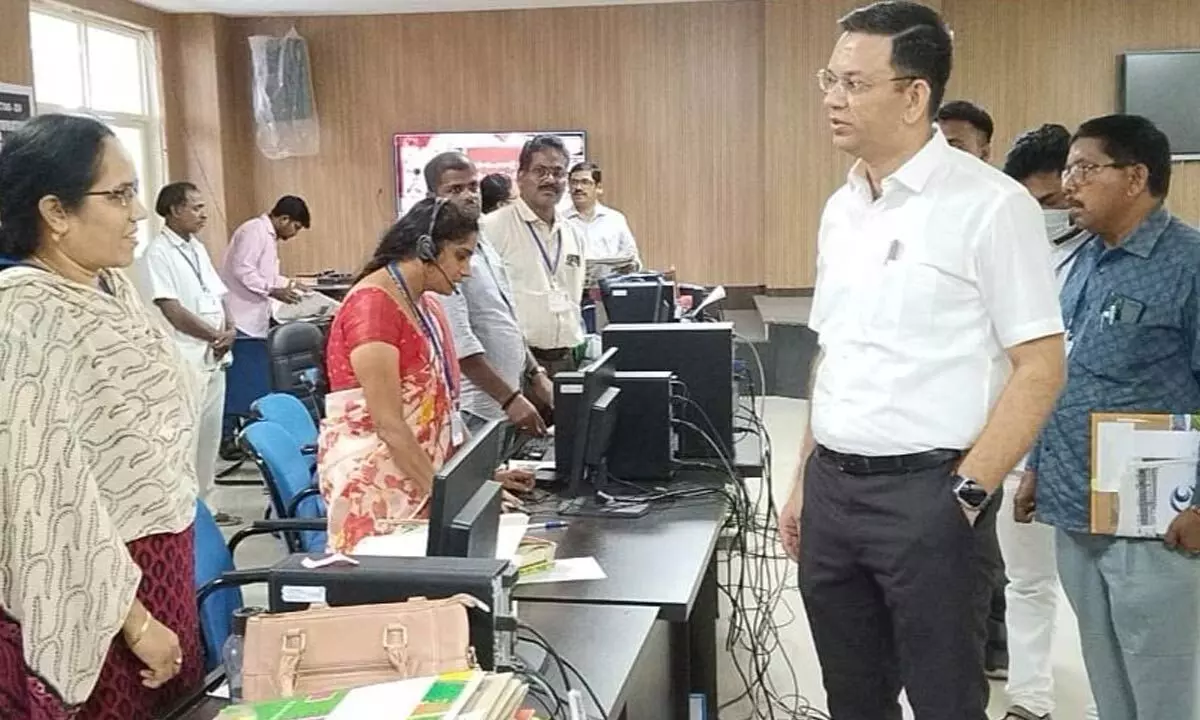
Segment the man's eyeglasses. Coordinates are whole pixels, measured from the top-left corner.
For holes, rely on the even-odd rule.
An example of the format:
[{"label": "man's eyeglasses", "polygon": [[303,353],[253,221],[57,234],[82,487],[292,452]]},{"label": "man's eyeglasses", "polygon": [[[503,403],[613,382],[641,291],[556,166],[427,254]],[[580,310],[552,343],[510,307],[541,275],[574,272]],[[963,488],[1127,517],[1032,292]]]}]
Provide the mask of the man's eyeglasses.
[{"label": "man's eyeglasses", "polygon": [[548,178],[552,178],[556,180],[562,180],[567,176],[567,172],[566,168],[538,166],[534,166],[530,171],[533,176],[539,180],[544,180]]},{"label": "man's eyeglasses", "polygon": [[84,193],[85,196],[106,197],[112,201],[120,203],[122,207],[128,208],[138,196],[138,186],[135,184],[131,185],[126,185],[115,189],[100,191],[91,191]]},{"label": "man's eyeglasses", "polygon": [[1105,163],[1077,162],[1064,168],[1062,175],[1062,181],[1064,184],[1070,181],[1074,181],[1080,183],[1086,183],[1101,170],[1107,168],[1114,168],[1118,169],[1130,167],[1130,163],[1113,162]]},{"label": "man's eyeglasses", "polygon": [[817,71],[816,76],[819,89],[825,95],[840,87],[849,95],[861,95],[869,91],[883,82],[906,82],[921,79],[917,76],[900,76],[874,82],[852,77],[840,76],[827,68]]}]

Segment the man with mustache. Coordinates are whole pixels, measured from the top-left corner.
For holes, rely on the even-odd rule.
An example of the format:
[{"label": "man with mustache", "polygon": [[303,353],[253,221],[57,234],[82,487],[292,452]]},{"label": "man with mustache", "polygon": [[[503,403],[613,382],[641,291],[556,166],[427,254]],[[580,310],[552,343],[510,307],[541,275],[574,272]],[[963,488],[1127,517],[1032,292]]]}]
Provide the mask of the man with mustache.
[{"label": "man with mustache", "polygon": [[1148,120],[1139,116],[1111,115],[1084,122],[1073,138],[1062,178],[1073,222],[1091,232],[1072,267],[1061,294],[1069,354],[1067,383],[1032,452],[1015,501],[1018,522],[1036,519],[1055,528],[1058,572],[1078,620],[1082,648],[1092,690],[1103,720],[1193,720],[1200,716],[1197,681],[1200,664],[1200,492],[1191,486],[1164,539],[1133,539],[1091,533],[1091,416],[1093,412],[1200,413],[1200,234],[1164,208],[1171,180],[1171,157],[1168,138]]},{"label": "man with mustache", "polygon": [[585,255],[589,282],[594,282],[610,275],[628,274],[640,270],[642,265],[636,242],[624,214],[599,202],[604,193],[601,167],[594,163],[584,162],[572,168],[569,175],[569,186],[573,208],[567,211],[566,216],[580,228],[585,239]]},{"label": "man with mustache", "polygon": [[[533,434],[544,434],[545,426],[539,413],[521,391],[526,382],[534,398],[549,408],[553,402],[553,388],[544,370],[528,350],[515,311],[511,288],[501,259],[481,232],[470,265],[470,275],[462,280],[455,294],[441,298],[451,328],[463,376],[460,403],[468,428],[473,431],[489,420],[506,418],[519,428]],[[478,173],[474,163],[462,152],[446,152],[434,157],[424,169],[427,186],[434,196],[448,200],[470,217],[479,218],[481,211],[481,197]]]},{"label": "man with mustache", "polygon": [[935,10],[914,2],[878,2],[847,14],[827,66],[817,72],[834,145],[856,159],[845,184],[827,201],[818,232],[818,272],[810,322],[819,342],[808,426],[797,476],[779,520],[784,549],[799,563],[799,583],[822,670],[830,715],[836,720],[901,720],[900,692],[905,690],[917,720],[986,720],[988,686],[984,671],[985,624],[980,611],[994,586],[981,555],[997,513],[992,495],[1031,445],[1062,384],[1063,330],[1040,210],[1023,187],[997,170],[952,147],[933,123],[951,72],[952,44],[949,30]]},{"label": "man with mustache", "polygon": [[566,189],[569,155],[562,141],[553,135],[539,135],[527,142],[520,154],[517,182],[520,195],[513,203],[481,218],[481,233],[489,240],[503,259],[513,291],[516,313],[533,356],[552,376],[558,372],[576,369],[573,350],[584,341],[580,302],[585,287],[584,241],[578,229],[556,209]]},{"label": "man with mustache", "polygon": [[[162,188],[156,201],[156,212],[165,220],[161,233],[151,241],[144,256],[139,262],[148,287],[150,298],[174,332],[174,338],[184,361],[198,377],[203,399],[197,434],[197,472],[199,497],[208,502],[216,474],[216,464],[221,437],[226,385],[226,370],[232,361],[231,352],[236,333],[233,317],[226,301],[227,289],[217,273],[204,245],[197,236],[207,225],[206,203],[195,185],[189,182],[176,182]],[[219,525],[240,525],[240,518],[218,511],[213,515]]]}]

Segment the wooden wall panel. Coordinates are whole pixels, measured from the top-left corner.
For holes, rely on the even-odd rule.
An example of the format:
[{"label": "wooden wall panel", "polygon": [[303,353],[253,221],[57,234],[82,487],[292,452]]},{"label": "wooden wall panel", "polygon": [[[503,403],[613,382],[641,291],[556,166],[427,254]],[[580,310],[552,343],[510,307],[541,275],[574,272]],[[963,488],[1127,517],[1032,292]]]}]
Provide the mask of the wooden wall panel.
[{"label": "wooden wall panel", "polygon": [[[1121,0],[1007,0],[1003,3],[972,0],[946,0],[948,18],[956,34],[956,65],[948,97],[972,99],[987,108],[998,124],[993,144],[995,160],[999,165],[1013,138],[1023,130],[1047,122],[1059,122],[1072,129],[1088,118],[1115,112],[1117,105],[1117,55],[1128,50],[1200,48],[1200,3],[1195,0],[1155,0],[1154,4]],[[1200,222],[1200,163],[1175,164],[1169,205],[1174,212],[1193,224]]]},{"label": "wooden wall panel", "polygon": [[[749,285],[763,282],[762,205],[766,177],[762,169],[763,11],[761,0],[737,0],[732,2],[429,15],[301,18],[295,26],[309,41],[323,143],[319,157],[268,162],[253,150],[248,86],[240,79],[234,93],[247,144],[239,170],[253,177],[253,213],[263,211],[283,192],[304,195],[314,210],[314,229],[282,251],[287,271],[358,267],[394,213],[390,138],[394,131],[585,128],[589,134],[589,154],[606,168],[607,201],[627,214],[651,266],[676,265],[687,279]],[[249,75],[246,38],[256,31],[286,32],[289,26],[276,19],[238,19],[231,24],[229,56],[243,79]]]},{"label": "wooden wall panel", "polygon": [[0,82],[27,85],[31,85],[33,78],[32,58],[30,53],[29,0],[0,0]]}]

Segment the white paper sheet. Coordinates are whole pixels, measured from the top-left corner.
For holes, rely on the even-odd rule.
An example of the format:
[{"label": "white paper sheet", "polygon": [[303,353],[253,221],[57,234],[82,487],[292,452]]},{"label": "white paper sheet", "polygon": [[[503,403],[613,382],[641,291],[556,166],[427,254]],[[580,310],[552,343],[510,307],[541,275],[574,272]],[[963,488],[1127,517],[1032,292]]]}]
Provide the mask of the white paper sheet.
[{"label": "white paper sheet", "polygon": [[525,585],[606,579],[608,577],[595,558],[589,557],[556,560],[550,569],[521,575],[516,585]]},{"label": "white paper sheet", "polygon": [[[390,535],[366,537],[360,541],[351,555],[401,557],[425,557],[428,541],[428,523],[414,523],[405,526]],[[529,523],[529,516],[522,513],[506,513],[501,516],[498,533],[496,559],[512,560],[516,559],[520,543],[526,533]]]}]

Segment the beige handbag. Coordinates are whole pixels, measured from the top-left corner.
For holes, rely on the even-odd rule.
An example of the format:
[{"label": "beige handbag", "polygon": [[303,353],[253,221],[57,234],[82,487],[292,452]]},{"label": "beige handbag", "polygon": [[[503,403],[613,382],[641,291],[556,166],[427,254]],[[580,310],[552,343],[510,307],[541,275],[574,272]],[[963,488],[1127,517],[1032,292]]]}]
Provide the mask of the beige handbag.
[{"label": "beige handbag", "polygon": [[468,594],[440,600],[415,598],[403,603],[312,609],[298,612],[252,616],[247,623],[243,675],[244,699],[251,702],[318,694],[404,679],[475,669],[475,653],[470,644],[467,609],[484,606]]}]

